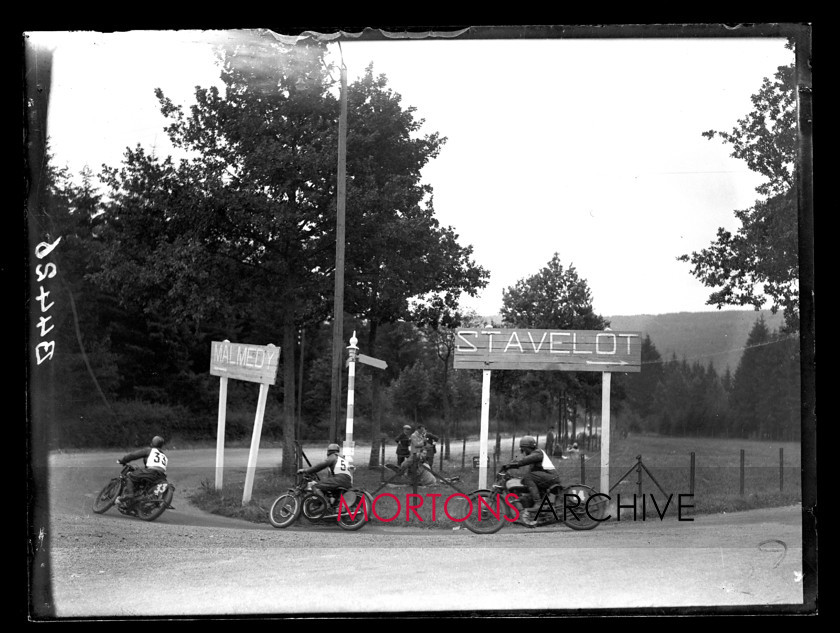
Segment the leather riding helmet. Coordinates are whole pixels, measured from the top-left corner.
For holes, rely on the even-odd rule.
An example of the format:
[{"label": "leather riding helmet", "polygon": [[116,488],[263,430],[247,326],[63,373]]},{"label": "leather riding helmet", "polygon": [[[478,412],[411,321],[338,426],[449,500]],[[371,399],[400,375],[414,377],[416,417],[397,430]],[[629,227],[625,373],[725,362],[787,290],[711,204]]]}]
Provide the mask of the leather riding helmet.
[{"label": "leather riding helmet", "polygon": [[163,437],[159,436],[155,436],[151,441],[150,446],[156,448],[160,449],[163,448],[165,442]]},{"label": "leather riding helmet", "polygon": [[528,449],[533,450],[537,448],[537,442],[535,437],[531,436],[525,436],[520,439],[519,445],[521,449]]},{"label": "leather riding helmet", "polygon": [[340,452],[340,448],[338,444],[332,443],[328,445],[327,450],[327,455]]}]

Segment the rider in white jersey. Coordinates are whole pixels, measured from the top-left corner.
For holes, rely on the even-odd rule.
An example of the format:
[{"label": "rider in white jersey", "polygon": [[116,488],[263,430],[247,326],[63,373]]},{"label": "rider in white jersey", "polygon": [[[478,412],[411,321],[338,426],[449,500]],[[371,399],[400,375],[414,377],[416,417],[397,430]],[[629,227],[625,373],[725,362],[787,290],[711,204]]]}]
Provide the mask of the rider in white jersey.
[{"label": "rider in white jersey", "polygon": [[164,479],[169,459],[163,451],[164,439],[156,435],[150,442],[150,446],[130,453],[118,461],[124,465],[136,459],[144,459],[144,468],[135,470],[128,474],[127,480],[122,495],[117,499],[117,503],[125,503],[132,499],[136,485],[144,483],[150,485],[156,484]]},{"label": "rider in white jersey", "polygon": [[327,449],[327,456],[326,460],[309,468],[303,469],[298,469],[298,473],[314,474],[325,469],[329,469],[329,476],[315,484],[314,489],[316,493],[322,496],[324,492],[340,489],[348,489],[352,487],[352,463],[349,458],[339,454],[340,450],[339,444],[331,443]]},{"label": "rider in white jersey", "polygon": [[529,466],[529,472],[522,477],[522,483],[527,486],[533,500],[533,504],[530,509],[531,513],[537,513],[542,500],[541,492],[546,490],[556,483],[560,483],[560,478],[554,465],[546,452],[538,448],[536,439],[532,436],[523,436],[520,441],[520,451],[525,455],[520,459],[502,466],[502,470],[513,469],[525,466]]}]

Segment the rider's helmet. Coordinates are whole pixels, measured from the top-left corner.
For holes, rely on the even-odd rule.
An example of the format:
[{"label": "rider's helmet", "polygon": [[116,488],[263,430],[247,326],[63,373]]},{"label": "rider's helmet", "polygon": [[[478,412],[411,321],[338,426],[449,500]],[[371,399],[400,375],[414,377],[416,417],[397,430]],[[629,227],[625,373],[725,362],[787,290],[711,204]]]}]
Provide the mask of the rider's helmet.
[{"label": "rider's helmet", "polygon": [[525,451],[530,452],[537,448],[537,442],[535,437],[531,436],[523,436],[520,440],[520,448]]},{"label": "rider's helmet", "polygon": [[340,452],[340,448],[338,444],[334,443],[332,443],[328,445],[327,450],[327,455]]},{"label": "rider's helmet", "polygon": [[150,445],[152,447],[159,449],[163,448],[165,441],[163,437],[160,436],[156,436],[152,438]]}]

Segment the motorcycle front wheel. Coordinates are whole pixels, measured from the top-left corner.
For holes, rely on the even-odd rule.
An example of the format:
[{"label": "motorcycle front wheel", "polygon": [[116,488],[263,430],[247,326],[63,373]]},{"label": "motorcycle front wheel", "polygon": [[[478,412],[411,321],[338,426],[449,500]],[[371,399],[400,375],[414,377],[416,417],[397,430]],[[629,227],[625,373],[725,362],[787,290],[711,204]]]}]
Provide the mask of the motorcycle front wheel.
[{"label": "motorcycle front wheel", "polygon": [[277,498],[272,505],[269,511],[269,520],[272,526],[279,528],[285,528],[292,524],[301,515],[301,503],[299,497],[292,493],[286,493]]},{"label": "motorcycle front wheel", "polygon": [[471,531],[478,534],[490,534],[498,532],[507,522],[505,518],[506,514],[506,505],[499,494],[488,490],[479,490],[468,494],[469,504],[464,503],[464,514],[468,517],[462,523]]},{"label": "motorcycle front wheel", "polygon": [[98,493],[93,503],[93,512],[100,514],[105,512],[113,506],[121,489],[121,482],[119,478],[114,478]]}]

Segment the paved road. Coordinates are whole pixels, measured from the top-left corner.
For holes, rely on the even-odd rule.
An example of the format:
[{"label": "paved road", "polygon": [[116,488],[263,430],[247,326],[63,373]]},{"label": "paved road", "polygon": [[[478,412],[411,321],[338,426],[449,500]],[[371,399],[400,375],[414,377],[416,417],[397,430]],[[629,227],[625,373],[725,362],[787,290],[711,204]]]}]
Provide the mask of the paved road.
[{"label": "paved road", "polygon": [[[605,609],[671,607],[737,607],[802,604],[801,509],[796,507],[697,517],[693,522],[677,522],[675,514],[662,521],[608,521],[592,531],[578,533],[561,526],[531,530],[512,525],[493,535],[479,536],[462,529],[434,530],[371,523],[358,532],[302,524],[285,530],[209,515],[187,504],[184,491],[213,476],[213,450],[180,451],[169,478],[179,483],[175,509],[150,524],[111,511],[101,516],[91,512],[93,496],[116,471],[113,453],[67,453],[50,455],[50,513],[41,541],[33,546],[49,556],[52,602],[42,608],[59,617],[238,615],[249,614],[402,613],[409,611],[566,611],[590,613]],[[247,462],[247,449],[226,452],[226,477],[239,475]],[[261,451],[260,468],[277,464],[277,454]]]}]

